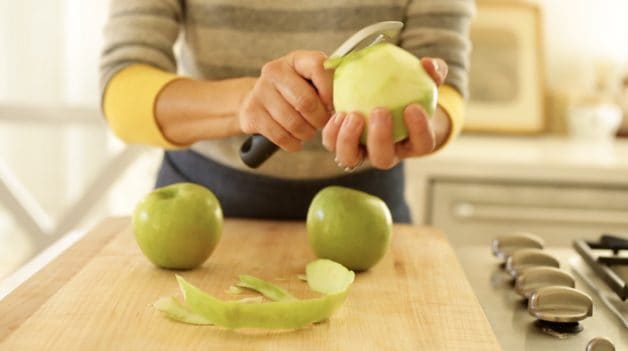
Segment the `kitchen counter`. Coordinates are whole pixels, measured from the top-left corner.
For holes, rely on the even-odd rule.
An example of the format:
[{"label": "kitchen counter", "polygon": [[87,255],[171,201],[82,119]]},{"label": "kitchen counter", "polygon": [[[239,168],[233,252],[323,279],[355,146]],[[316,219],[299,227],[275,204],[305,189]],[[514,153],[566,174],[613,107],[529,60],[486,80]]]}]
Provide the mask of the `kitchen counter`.
[{"label": "kitchen counter", "polygon": [[[328,321],[295,331],[236,331],[213,327],[192,326],[171,321],[153,309],[150,305],[160,297],[179,294],[173,271],[157,269],[143,256],[134,241],[128,218],[114,218],[105,221],[6,297],[0,301],[0,350],[118,350],[122,349],[177,350],[183,349],[268,350],[476,350],[480,351],[499,350],[499,345],[450,245],[443,235],[431,228],[396,224],[390,250],[380,263],[368,272],[358,274],[345,303]],[[277,282],[298,296],[306,296],[308,289],[297,277],[314,257],[307,243],[304,222],[226,220],[220,243],[210,259],[199,269],[177,273],[217,297],[235,299],[225,292],[239,274],[249,274]]]},{"label": "kitchen counter", "polygon": [[470,135],[462,135],[443,150],[425,158],[413,159],[410,163],[413,170],[429,173],[440,173],[446,170],[448,175],[454,173],[462,176],[492,178],[540,179],[541,180],[554,179],[559,181],[602,182],[613,184],[628,184],[628,139],[617,139],[611,142],[597,142],[554,136],[518,137]]}]

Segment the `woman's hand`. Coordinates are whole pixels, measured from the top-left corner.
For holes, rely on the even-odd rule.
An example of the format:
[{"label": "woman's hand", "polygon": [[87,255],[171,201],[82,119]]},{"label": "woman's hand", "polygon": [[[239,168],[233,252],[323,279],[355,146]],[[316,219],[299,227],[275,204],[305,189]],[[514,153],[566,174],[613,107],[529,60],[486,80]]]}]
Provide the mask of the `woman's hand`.
[{"label": "woman's hand", "polygon": [[[419,104],[411,104],[404,109],[404,120],[408,133],[408,138],[397,143],[393,142],[392,116],[389,110],[382,108],[376,108],[371,112],[369,120],[366,148],[360,145],[359,140],[366,123],[365,118],[357,112],[338,113],[327,123],[323,131],[323,145],[330,151],[336,153],[336,162],[349,170],[359,166],[366,157],[374,168],[389,169],[396,165],[401,159],[429,154],[444,142],[449,133],[450,127],[449,117],[439,106],[431,119]],[[442,85],[447,74],[447,65],[442,59],[422,58],[421,63],[437,85]]]},{"label": "woman's hand", "polygon": [[245,99],[238,117],[241,130],[247,134],[261,134],[286,151],[298,151],[304,142],[314,136],[317,130],[325,126],[330,117],[332,108],[332,89],[333,71],[324,70],[323,63],[327,57],[324,53],[316,51],[294,51],[285,56],[265,64],[262,69],[261,74],[250,94]]}]

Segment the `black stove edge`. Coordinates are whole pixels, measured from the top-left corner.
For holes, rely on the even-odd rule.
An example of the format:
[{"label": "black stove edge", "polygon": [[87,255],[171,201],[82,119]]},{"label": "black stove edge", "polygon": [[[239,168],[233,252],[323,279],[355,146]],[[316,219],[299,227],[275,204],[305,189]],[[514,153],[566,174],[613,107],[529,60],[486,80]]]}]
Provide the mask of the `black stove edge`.
[{"label": "black stove edge", "polygon": [[589,243],[583,240],[574,240],[573,245],[574,249],[580,254],[590,268],[594,270],[609,286],[624,302],[628,299],[628,287],[624,281],[613,271],[607,266],[598,262],[595,257],[589,246]]}]

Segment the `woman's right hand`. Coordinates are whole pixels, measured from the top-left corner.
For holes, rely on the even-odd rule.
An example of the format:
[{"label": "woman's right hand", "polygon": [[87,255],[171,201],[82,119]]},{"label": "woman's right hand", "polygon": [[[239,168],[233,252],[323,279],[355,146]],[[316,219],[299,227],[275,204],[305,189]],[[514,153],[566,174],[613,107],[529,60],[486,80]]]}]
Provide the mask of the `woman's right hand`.
[{"label": "woman's right hand", "polygon": [[332,91],[333,71],[324,70],[323,63],[328,57],[323,53],[318,51],[293,51],[285,56],[269,62],[262,67],[261,74],[254,87],[244,101],[238,117],[241,130],[247,134],[261,134],[286,151],[298,151],[304,142],[314,136],[317,129],[323,128],[331,116],[332,106]]}]

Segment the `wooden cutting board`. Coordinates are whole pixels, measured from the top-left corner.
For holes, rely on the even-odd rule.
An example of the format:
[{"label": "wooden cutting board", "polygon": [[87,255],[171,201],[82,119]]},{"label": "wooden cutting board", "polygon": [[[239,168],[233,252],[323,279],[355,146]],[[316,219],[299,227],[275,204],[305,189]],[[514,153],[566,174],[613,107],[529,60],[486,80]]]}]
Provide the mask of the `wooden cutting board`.
[{"label": "wooden cutting board", "polygon": [[[115,218],[106,220],[76,244],[0,302],[0,350],[351,350],[499,350],[499,346],[486,318],[447,240],[435,229],[395,225],[391,251],[373,270],[358,275],[346,302],[327,322],[294,331],[234,331],[210,326],[200,327],[178,323],[165,318],[150,305],[160,297],[179,294],[173,271],[157,269],[144,258],[135,243],[128,218]],[[304,271],[304,265],[315,257],[307,244],[304,222],[227,220],[222,239],[212,257],[199,269],[180,273],[190,282],[219,297],[234,299],[243,297],[226,294],[225,290],[236,281],[238,274],[251,274],[274,282],[301,296],[309,296],[307,285],[296,277]]]}]

